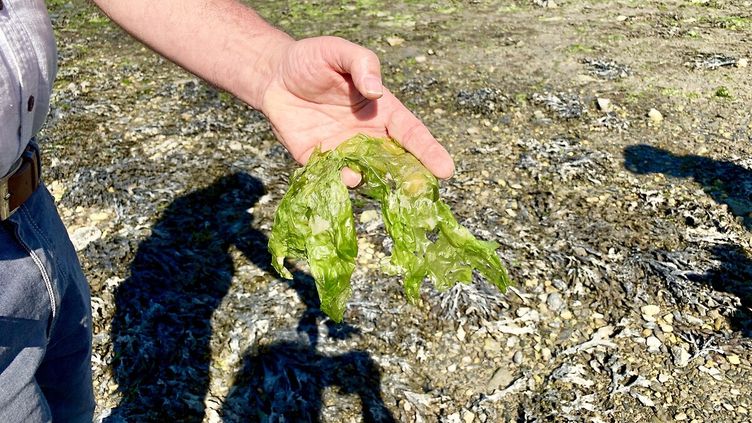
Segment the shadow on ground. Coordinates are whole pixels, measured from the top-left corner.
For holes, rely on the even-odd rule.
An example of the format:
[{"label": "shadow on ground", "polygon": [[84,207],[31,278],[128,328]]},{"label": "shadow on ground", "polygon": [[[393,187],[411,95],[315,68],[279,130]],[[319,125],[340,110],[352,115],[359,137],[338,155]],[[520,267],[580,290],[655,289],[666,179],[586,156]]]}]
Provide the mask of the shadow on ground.
[{"label": "shadow on ground", "polygon": [[748,230],[752,230],[752,171],[731,162],[720,161],[705,157],[693,155],[676,155],[666,150],[646,145],[627,146],[624,153],[626,170],[639,174],[660,173],[671,177],[691,179],[703,186],[704,191],[720,204],[726,204],[734,215],[741,219],[744,225]]},{"label": "shadow on ground", "polygon": [[[219,179],[209,187],[180,197],[169,206],[152,229],[152,235],[140,244],[131,268],[131,275],[116,290],[116,312],[112,325],[114,355],[113,370],[123,399],[105,421],[163,421],[200,422],[205,417],[204,400],[208,392],[211,357],[210,341],[212,336],[211,317],[229,290],[234,273],[233,262],[229,252],[233,245],[259,268],[272,272],[265,235],[252,227],[252,215],[247,212],[265,192],[260,180],[244,173],[236,173]],[[296,328],[304,342],[277,342],[244,357],[242,370],[225,403],[226,419],[230,416],[246,421],[317,421],[322,407],[321,395],[325,387],[336,385],[344,393],[356,393],[361,399],[364,421],[394,421],[381,399],[379,369],[367,352],[357,351],[332,356],[317,352],[319,322],[323,319],[312,277],[298,271],[293,281],[287,281],[307,307]],[[330,324],[326,336],[342,339],[357,331],[352,326]]]},{"label": "shadow on ground", "polygon": [[[752,171],[733,163],[694,155],[676,155],[666,150],[646,145],[636,145],[625,148],[624,155],[624,164],[626,169],[637,174],[645,174],[660,173],[670,177],[690,179],[700,184],[705,192],[719,204],[726,204],[733,215],[741,221],[747,230],[752,230]],[[750,321],[752,314],[752,262],[742,247],[729,243],[718,243],[710,249],[713,258],[720,265],[702,274],[689,272],[684,276],[691,281],[707,285],[718,291],[728,292],[739,298],[740,303],[730,320],[734,329],[742,331],[746,336],[752,336]]]}]

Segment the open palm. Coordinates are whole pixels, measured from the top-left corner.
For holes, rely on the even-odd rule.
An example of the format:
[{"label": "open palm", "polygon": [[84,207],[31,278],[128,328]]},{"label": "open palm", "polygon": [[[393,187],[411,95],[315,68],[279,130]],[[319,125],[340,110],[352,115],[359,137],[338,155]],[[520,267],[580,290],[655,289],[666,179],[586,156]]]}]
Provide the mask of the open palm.
[{"label": "open palm", "polygon": [[374,136],[390,136],[399,142],[439,178],[447,178],[452,175],[454,167],[451,157],[426,128],[397,98],[381,85],[379,60],[373,52],[343,39],[334,37],[319,37],[297,41],[289,46],[278,57],[273,68],[274,74],[264,92],[261,107],[271,123],[275,134],[297,161],[304,164],[318,145],[324,150],[331,149],[357,133],[363,133]]}]

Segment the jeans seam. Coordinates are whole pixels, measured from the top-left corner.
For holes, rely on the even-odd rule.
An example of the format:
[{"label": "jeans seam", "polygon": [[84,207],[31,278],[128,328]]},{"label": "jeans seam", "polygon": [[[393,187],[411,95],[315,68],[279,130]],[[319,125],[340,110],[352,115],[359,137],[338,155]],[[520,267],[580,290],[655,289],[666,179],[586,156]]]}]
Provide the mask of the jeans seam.
[{"label": "jeans seam", "polygon": [[[17,228],[16,232],[18,241],[26,250],[40,271],[46,286],[51,305],[52,321],[54,321],[56,317],[56,310],[57,306],[51,278],[38,255],[23,241]],[[31,223],[34,230],[42,239],[48,243],[48,248],[50,248],[48,239],[43,235],[26,208],[25,205],[21,205],[21,210],[26,216]]]},{"label": "jeans seam", "polygon": [[36,253],[22,240],[20,236],[17,236],[17,240],[27,252],[32,259],[39,270],[45,283],[50,301],[51,305],[52,319],[54,320],[56,316],[56,302],[52,288],[52,284],[48,273],[43,264]]}]

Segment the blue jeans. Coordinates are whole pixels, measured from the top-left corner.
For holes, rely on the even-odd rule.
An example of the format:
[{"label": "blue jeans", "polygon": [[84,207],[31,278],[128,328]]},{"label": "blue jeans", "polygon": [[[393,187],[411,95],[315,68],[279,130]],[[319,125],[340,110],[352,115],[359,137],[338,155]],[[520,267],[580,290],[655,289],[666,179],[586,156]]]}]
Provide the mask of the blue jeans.
[{"label": "blue jeans", "polygon": [[89,288],[67,233],[59,217],[52,198],[44,186],[40,186],[32,196],[7,220],[0,223],[0,422],[91,422],[95,406],[91,378],[91,316]]}]

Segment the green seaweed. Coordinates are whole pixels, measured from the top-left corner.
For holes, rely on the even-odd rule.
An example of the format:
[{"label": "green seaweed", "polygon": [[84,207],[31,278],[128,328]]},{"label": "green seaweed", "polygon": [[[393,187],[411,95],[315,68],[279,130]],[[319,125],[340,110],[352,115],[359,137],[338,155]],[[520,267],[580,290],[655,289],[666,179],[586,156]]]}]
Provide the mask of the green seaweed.
[{"label": "green seaweed", "polygon": [[341,321],[351,292],[350,279],[355,267],[357,245],[354,221],[348,188],[340,181],[341,168],[349,167],[361,173],[363,180],[360,189],[368,196],[379,202],[386,230],[394,242],[388,272],[404,275],[404,290],[407,298],[414,303],[419,297],[419,288],[425,277],[429,278],[440,291],[459,283],[471,283],[474,269],[504,292],[510,283],[507,273],[495,251],[498,243],[478,240],[454,218],[448,205],[440,199],[438,181],[419,161],[393,140],[357,135],[329,152],[315,151],[307,165],[295,171],[290,182],[290,187],[277,208],[269,242],[273,266],[284,278],[293,278],[284,265],[285,257],[307,259],[316,284],[322,310],[335,321]]}]

